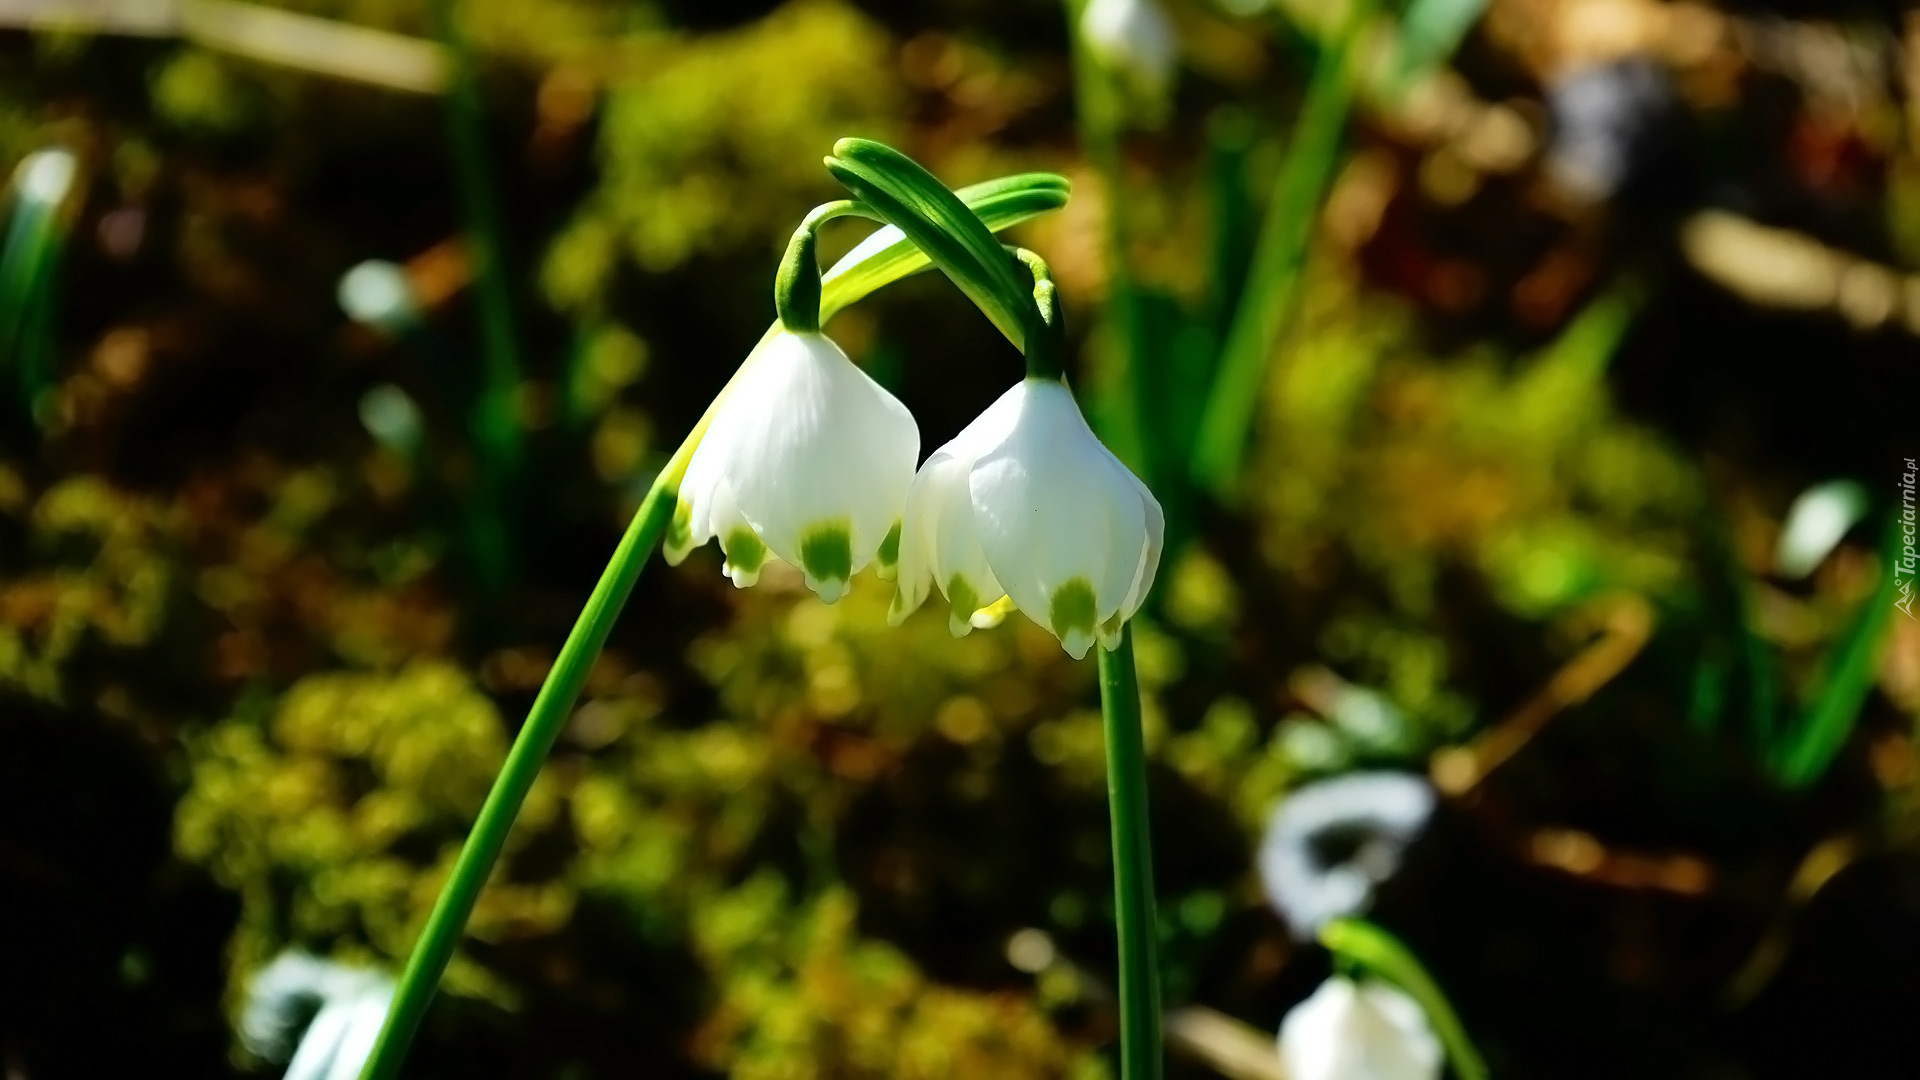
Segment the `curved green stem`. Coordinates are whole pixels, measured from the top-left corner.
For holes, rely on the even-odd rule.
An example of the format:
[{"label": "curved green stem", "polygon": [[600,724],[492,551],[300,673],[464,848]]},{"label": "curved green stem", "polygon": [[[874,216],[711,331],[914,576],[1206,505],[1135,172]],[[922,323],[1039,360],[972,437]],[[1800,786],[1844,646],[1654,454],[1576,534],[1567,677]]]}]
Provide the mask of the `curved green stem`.
[{"label": "curved green stem", "polygon": [[1029,272],[1033,280],[1032,294],[1035,307],[1034,317],[1036,322],[1027,332],[1025,353],[1027,377],[1057,380],[1064,378],[1064,323],[1056,288],[1050,277],[1050,269],[1042,257],[1029,249],[1008,245],[1007,249]]},{"label": "curved green stem", "polygon": [[1160,997],[1156,951],[1156,922],[1147,789],[1146,761],[1130,625],[1124,627],[1117,649],[1098,649],[1114,862],[1116,927],[1119,941],[1119,982],[1122,1080],[1159,1080],[1163,1062]]},{"label": "curved green stem", "polygon": [[[652,484],[551,669],[408,960],[380,1034],[361,1074],[362,1080],[390,1080],[395,1077],[529,789],[581,691],[590,670],[647,559],[670,525],[681,480],[701,437],[740,376],[737,370]],[[825,275],[819,307],[823,319],[886,284],[926,268],[931,261],[905,237],[882,230]],[[959,197],[994,231],[1065,204],[1065,180],[1043,173],[994,180],[962,190]],[[762,344],[780,330],[777,322],[763,334]]]},{"label": "curved green stem", "polygon": [[866,139],[840,139],[825,164],[831,174],[860,199],[921,248],[963,293],[1024,353],[1025,336],[1034,301],[1019,282],[1014,263],[975,210],[914,161],[887,146]]},{"label": "curved green stem", "polygon": [[822,320],[822,276],[817,259],[817,230],[825,222],[846,216],[862,216],[879,222],[884,219],[856,200],[838,200],[817,207],[807,215],[792,237],[776,275],[775,286],[776,315],[781,325],[792,333],[818,333]]},{"label": "curved green stem", "polygon": [[1336,961],[1355,965],[1399,987],[1418,1002],[1441,1041],[1454,1070],[1461,1080],[1488,1080],[1489,1070],[1442,990],[1408,948],[1385,930],[1361,919],[1339,919],[1328,924],[1320,931],[1320,942],[1334,954]]}]

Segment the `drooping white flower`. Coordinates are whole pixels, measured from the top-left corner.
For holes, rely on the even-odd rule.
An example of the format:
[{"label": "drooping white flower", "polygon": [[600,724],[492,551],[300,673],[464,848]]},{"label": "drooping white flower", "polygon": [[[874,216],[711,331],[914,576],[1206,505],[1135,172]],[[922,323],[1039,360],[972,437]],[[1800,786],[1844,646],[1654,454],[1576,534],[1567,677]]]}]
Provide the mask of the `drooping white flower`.
[{"label": "drooping white flower", "polygon": [[[355,1080],[374,1046],[395,992],[394,982],[378,972],[348,967],[293,951],[278,956],[252,978],[239,1027],[242,1042],[253,1052],[270,1061],[288,1060],[284,1080]],[[303,1018],[310,1016],[303,1033],[299,1030]]]},{"label": "drooping white flower", "polygon": [[1278,1036],[1280,1054],[1288,1080],[1436,1080],[1440,1077],[1444,1051],[1419,1004],[1401,990],[1374,978],[1357,982],[1336,974],[1284,1017]]},{"label": "drooping white flower", "polygon": [[936,584],[952,604],[949,627],[956,636],[992,622],[1002,596],[1056,636],[1071,656],[1082,658],[1096,639],[1111,647],[1153,584],[1163,540],[1164,516],[1154,495],[1093,435],[1064,382],[1029,377],[1009,390],[922,466],[909,492],[901,536],[897,592],[889,620],[897,624],[920,605]]},{"label": "drooping white flower", "polygon": [[722,403],[689,462],[664,550],[668,563],[677,565],[691,549],[717,536],[726,558],[726,572],[739,588],[754,584],[769,555],[800,568],[812,590],[829,604],[844,594],[851,576],[877,558],[882,576],[891,576],[901,514],[919,450],[919,429],[906,407],[852,363],[839,347],[822,334],[781,331],[756,350]]},{"label": "drooping white flower", "polygon": [[1105,64],[1124,73],[1155,93],[1163,92],[1171,81],[1177,56],[1177,40],[1168,19],[1155,0],[1090,0],[1080,14],[1079,31],[1089,50]]}]

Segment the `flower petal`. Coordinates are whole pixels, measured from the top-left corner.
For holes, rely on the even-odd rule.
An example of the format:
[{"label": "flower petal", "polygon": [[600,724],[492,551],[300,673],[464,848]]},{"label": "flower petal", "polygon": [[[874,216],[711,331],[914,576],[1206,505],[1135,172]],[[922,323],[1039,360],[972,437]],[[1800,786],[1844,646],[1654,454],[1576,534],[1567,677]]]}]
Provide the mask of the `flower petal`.
[{"label": "flower petal", "polygon": [[[919,607],[936,583],[953,606],[948,627],[958,637],[971,628],[992,625],[997,619],[983,622],[979,616],[1005,594],[981,551],[968,477],[978,456],[1001,442],[1017,414],[1021,395],[1018,385],[1002,395],[922,465],[909,489],[901,536],[901,565],[889,621],[896,626]],[[973,609],[954,601],[957,573],[967,598]]]},{"label": "flower petal", "polygon": [[1017,413],[1000,443],[980,457],[968,477],[982,549],[1000,584],[1024,612],[1054,632],[1071,654],[1083,656],[1107,620],[1119,611],[1141,576],[1141,551],[1148,545],[1148,521],[1131,473],[1093,436],[1066,386],[1058,381],[1029,379],[1018,386]]},{"label": "flower petal", "polygon": [[1279,1049],[1289,1080],[1339,1080],[1363,1076],[1374,1080],[1438,1080],[1444,1054],[1419,1005],[1400,990],[1372,978],[1358,984],[1342,975],[1330,978],[1285,1016],[1279,1032]]},{"label": "flower petal", "polygon": [[901,514],[918,455],[919,429],[903,405],[847,359],[837,346],[822,335],[782,333],[771,340],[759,360],[751,406],[737,413],[729,430],[726,475],[739,511],[772,553],[804,570],[810,586],[825,599],[843,592],[848,578],[866,565]]}]

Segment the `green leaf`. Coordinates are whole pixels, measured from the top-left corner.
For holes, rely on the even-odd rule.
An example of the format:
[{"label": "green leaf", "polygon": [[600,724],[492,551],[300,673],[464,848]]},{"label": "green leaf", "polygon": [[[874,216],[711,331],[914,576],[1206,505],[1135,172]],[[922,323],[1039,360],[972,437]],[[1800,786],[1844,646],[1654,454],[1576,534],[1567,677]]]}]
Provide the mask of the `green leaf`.
[{"label": "green leaf", "polygon": [[[933,261],[895,226],[888,225],[876,230],[823,274],[822,321],[883,286],[928,268]],[[959,189],[955,194],[994,233],[1040,215],[1060,209],[1067,203],[1071,184],[1064,177],[1047,173],[1025,173],[998,178]]]},{"label": "green leaf", "polygon": [[1386,930],[1360,919],[1337,919],[1320,930],[1320,942],[1339,958],[1399,987],[1419,1003],[1444,1046],[1454,1071],[1463,1080],[1488,1080],[1487,1066],[1474,1046],[1444,993],[1408,948]]},{"label": "green leaf", "polygon": [[52,387],[50,339],[53,278],[59,259],[63,227],[59,206],[25,198],[16,198],[0,256],[0,370],[11,365],[23,415],[32,417],[42,395]]},{"label": "green leaf", "polygon": [[1415,80],[1451,57],[1486,7],[1486,0],[1410,0],[1401,17],[1392,48],[1392,53],[1377,89],[1385,96],[1394,97],[1404,92]]},{"label": "green leaf", "polygon": [[1321,56],[1267,209],[1253,269],[1230,328],[1194,449],[1191,471],[1196,481],[1217,495],[1225,495],[1235,481],[1256,412],[1267,361],[1296,312],[1305,261],[1323,197],[1337,162],[1354,90],[1353,71],[1364,51],[1365,31],[1380,0],[1354,0],[1341,31]]},{"label": "green leaf", "polygon": [[1893,562],[1899,557],[1902,536],[1897,515],[1889,515],[1890,525],[1882,554],[1885,561],[1879,585],[1863,604],[1846,631],[1836,640],[1822,661],[1819,686],[1778,745],[1774,763],[1776,777],[1789,787],[1804,787],[1822,777],[1850,735],[1873,684],[1878,650],[1895,609],[1897,578]]},{"label": "green leaf", "polygon": [[1027,324],[1038,316],[1028,290],[1015,271],[1013,261],[987,226],[962,200],[918,164],[881,143],[861,139],[841,139],[825,163],[830,172],[858,198],[919,246],[1017,347],[1024,344]]}]

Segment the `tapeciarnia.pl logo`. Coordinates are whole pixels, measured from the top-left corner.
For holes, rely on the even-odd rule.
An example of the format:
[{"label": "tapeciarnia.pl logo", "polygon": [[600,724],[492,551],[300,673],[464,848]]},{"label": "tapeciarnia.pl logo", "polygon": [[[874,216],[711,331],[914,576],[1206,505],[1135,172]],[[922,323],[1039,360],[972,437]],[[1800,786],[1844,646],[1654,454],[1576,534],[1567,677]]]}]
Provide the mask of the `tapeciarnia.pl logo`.
[{"label": "tapeciarnia.pl logo", "polygon": [[1915,458],[1906,458],[1901,487],[1902,499],[1900,522],[1902,546],[1901,554],[1894,564],[1896,583],[1896,606],[1911,618],[1917,618],[1913,609],[1914,597],[1914,579],[1916,572],[1916,523],[1915,488],[1917,468]]}]

